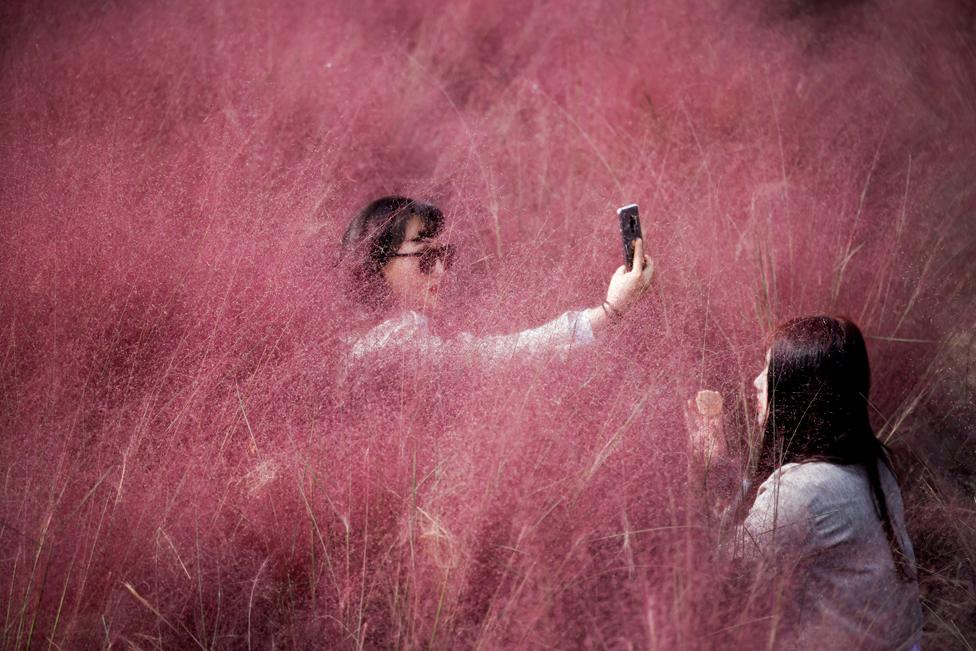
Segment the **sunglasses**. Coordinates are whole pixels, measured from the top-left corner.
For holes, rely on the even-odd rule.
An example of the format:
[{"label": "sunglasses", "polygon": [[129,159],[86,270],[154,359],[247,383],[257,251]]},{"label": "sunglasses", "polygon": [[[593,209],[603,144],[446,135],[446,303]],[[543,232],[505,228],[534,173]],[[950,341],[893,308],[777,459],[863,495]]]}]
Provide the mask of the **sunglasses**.
[{"label": "sunglasses", "polygon": [[433,270],[438,260],[442,261],[445,271],[452,266],[455,254],[455,249],[453,245],[445,244],[446,245],[430,246],[415,252],[409,253],[394,253],[390,257],[417,257],[419,270],[425,274],[430,274]]}]

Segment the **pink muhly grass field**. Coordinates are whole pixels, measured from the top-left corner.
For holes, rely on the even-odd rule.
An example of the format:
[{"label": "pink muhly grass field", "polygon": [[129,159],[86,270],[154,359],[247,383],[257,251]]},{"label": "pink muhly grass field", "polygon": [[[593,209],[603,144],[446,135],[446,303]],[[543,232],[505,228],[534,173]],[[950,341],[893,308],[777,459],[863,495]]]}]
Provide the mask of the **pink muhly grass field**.
[{"label": "pink muhly grass field", "polygon": [[[819,312],[849,315],[864,329],[872,353],[874,425],[897,454],[909,525],[919,559],[926,649],[966,648],[976,636],[976,469],[973,390],[976,385],[976,35],[970,3],[767,0],[763,2],[361,2],[28,4],[0,9],[2,108],[0,112],[0,619],[2,648],[758,648],[775,639],[777,587],[744,582],[715,551],[719,532],[688,497],[682,402],[704,386],[722,392],[744,456],[754,427],[752,388],[772,326],[785,318]],[[337,273],[338,240],[353,212],[370,199],[396,191],[441,205],[461,254],[435,322],[439,332],[501,333],[537,325],[566,310],[598,305],[621,253],[613,208],[636,200],[657,270],[653,293],[622,326],[572,358],[517,361],[488,373],[463,359],[419,369],[388,361],[349,373],[343,362],[344,339],[364,326]]]}]

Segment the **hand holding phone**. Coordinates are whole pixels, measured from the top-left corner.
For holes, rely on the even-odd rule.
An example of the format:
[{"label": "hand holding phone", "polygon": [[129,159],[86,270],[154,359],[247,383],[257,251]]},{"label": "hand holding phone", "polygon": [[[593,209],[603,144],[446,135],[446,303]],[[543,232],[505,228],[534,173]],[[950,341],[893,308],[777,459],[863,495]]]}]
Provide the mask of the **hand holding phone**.
[{"label": "hand holding phone", "polygon": [[653,261],[644,254],[643,240],[637,205],[632,203],[617,210],[620,224],[624,256],[624,265],[617,269],[610,281],[604,306],[609,311],[618,316],[627,312],[633,304],[637,302],[650,284],[654,269]]},{"label": "hand holding phone", "polygon": [[639,215],[638,204],[630,204],[617,210],[621,233],[624,255],[624,265],[626,270],[629,271],[633,268],[634,252],[634,242],[638,239],[642,239],[642,233]]}]

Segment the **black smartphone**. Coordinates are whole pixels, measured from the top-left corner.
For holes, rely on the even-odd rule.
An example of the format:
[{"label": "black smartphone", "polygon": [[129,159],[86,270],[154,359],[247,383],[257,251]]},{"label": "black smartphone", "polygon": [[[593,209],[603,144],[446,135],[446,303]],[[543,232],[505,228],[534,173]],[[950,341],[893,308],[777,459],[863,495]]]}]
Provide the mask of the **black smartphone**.
[{"label": "black smartphone", "polygon": [[633,268],[634,250],[634,241],[643,237],[639,217],[638,204],[631,204],[617,209],[620,226],[623,245],[625,266],[626,270],[629,271]]}]

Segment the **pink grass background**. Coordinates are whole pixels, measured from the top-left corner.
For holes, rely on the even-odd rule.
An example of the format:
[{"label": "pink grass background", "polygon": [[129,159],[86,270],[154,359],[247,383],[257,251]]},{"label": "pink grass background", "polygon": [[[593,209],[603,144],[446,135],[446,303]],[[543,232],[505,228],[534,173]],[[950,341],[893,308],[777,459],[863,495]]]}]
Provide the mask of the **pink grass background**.
[{"label": "pink grass background", "polygon": [[[924,648],[963,648],[976,634],[974,420],[976,24],[968,2],[509,2],[362,2],[29,4],[1,9],[0,230],[0,607],[2,647],[205,647],[752,648],[779,624],[769,585],[737,586],[715,551],[715,532],[687,505],[682,401],[703,386],[721,390],[743,441],[752,426],[751,379],[760,368],[769,329],[780,320],[815,311],[850,315],[870,338],[876,430],[898,453],[927,616]],[[442,332],[499,333],[536,325],[565,310],[597,305],[620,255],[614,207],[637,200],[658,272],[652,297],[619,329],[569,360],[541,359],[484,372],[460,361],[417,371],[389,362],[351,376],[343,371],[342,342],[359,323],[336,278],[337,240],[353,212],[369,199],[396,191],[439,204],[462,253],[435,326]]]}]

